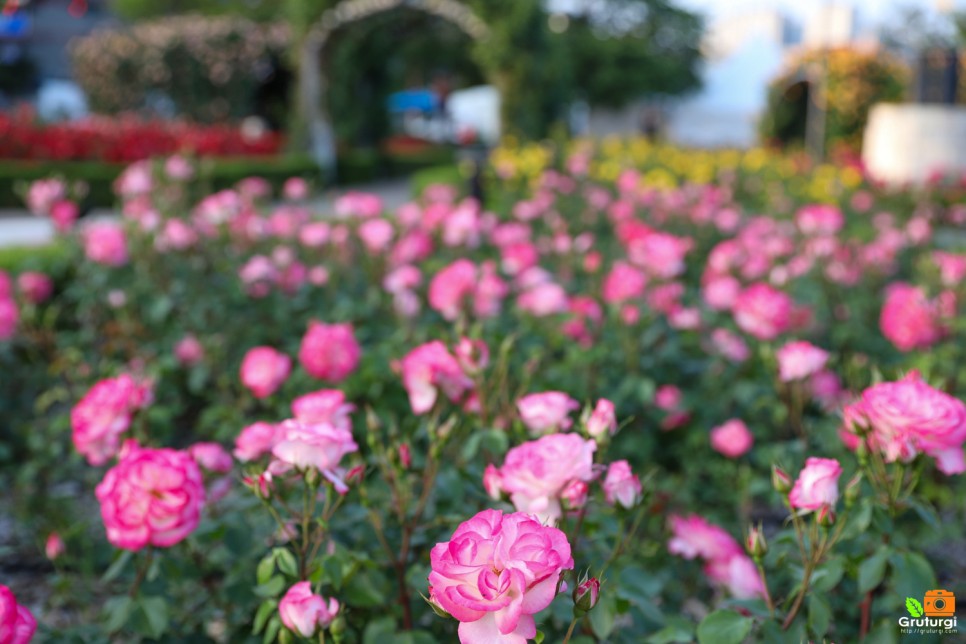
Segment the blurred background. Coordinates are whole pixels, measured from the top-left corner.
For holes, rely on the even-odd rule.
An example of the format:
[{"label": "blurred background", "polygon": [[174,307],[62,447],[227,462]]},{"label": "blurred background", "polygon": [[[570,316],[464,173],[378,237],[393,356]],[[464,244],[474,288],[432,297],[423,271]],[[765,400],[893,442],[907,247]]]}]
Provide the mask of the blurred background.
[{"label": "blurred background", "polygon": [[[302,173],[324,186],[370,182],[481,155],[502,137],[641,136],[689,147],[799,146],[815,156],[860,155],[886,179],[917,180],[939,167],[956,168],[966,130],[959,105],[966,101],[966,83],[959,82],[966,59],[959,51],[966,37],[966,6],[952,0],[809,0],[181,0],[4,0],[0,22],[0,207],[18,207],[14,183],[54,173],[87,182],[89,207],[111,205],[110,184],[126,162],[178,152],[204,157],[216,185],[256,173],[269,179]],[[927,141],[920,155],[895,152],[910,141]],[[871,123],[874,105],[902,106]]]}]

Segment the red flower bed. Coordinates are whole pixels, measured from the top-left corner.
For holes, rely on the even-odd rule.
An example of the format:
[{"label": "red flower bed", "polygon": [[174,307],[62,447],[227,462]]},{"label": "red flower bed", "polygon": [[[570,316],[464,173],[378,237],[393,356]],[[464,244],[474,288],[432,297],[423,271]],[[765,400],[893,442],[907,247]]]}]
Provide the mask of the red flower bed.
[{"label": "red flower bed", "polygon": [[90,117],[77,121],[49,124],[40,123],[28,110],[11,113],[0,113],[0,158],[31,160],[91,160],[120,163],[176,153],[189,153],[200,156],[229,157],[267,155],[276,154],[281,148],[282,138],[279,134],[267,131],[252,135],[233,125],[205,125],[186,122],[142,118],[134,116],[106,117]]}]

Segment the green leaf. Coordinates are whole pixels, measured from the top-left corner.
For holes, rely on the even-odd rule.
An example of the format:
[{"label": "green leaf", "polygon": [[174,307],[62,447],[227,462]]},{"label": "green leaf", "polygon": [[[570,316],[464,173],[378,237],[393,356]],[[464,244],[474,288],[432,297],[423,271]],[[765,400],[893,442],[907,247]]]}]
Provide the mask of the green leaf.
[{"label": "green leaf", "polygon": [[298,568],[296,560],[293,554],[286,548],[276,548],[274,551],[276,562],[280,571],[284,574],[290,577],[298,577]]},{"label": "green leaf", "polygon": [[858,572],[858,592],[865,593],[873,589],[879,585],[884,577],[889,554],[890,554],[889,546],[881,545],[873,555],[860,564]]},{"label": "green leaf", "polygon": [[909,613],[911,617],[916,618],[920,617],[924,614],[923,608],[920,602],[916,599],[911,597],[907,597],[905,604],[906,608]]},{"label": "green leaf", "polygon": [[156,596],[144,597],[140,599],[140,606],[145,616],[150,636],[156,639],[161,637],[167,629],[169,620],[168,605],[166,598]]},{"label": "green leaf", "polygon": [[813,575],[812,580],[810,585],[813,590],[824,593],[828,593],[839,584],[843,576],[845,567],[843,558],[837,556],[831,558],[817,569]]},{"label": "green leaf", "polygon": [[275,641],[282,626],[279,615],[275,614],[269,621],[263,637],[263,644],[270,644]]},{"label": "green leaf", "polygon": [[268,554],[259,563],[256,569],[256,574],[257,584],[262,585],[268,583],[275,571],[275,558],[273,554]]},{"label": "green leaf", "polygon": [[891,566],[890,587],[899,597],[920,596],[926,589],[935,588],[937,583],[935,574],[929,561],[920,553],[908,552],[896,552],[888,559]]},{"label": "green leaf", "polygon": [[808,626],[816,637],[821,638],[825,635],[828,630],[831,619],[831,609],[828,603],[818,594],[813,593],[808,596],[807,602],[808,612]]},{"label": "green leaf", "polygon": [[606,640],[613,630],[615,625],[616,615],[616,597],[612,594],[602,594],[596,606],[588,614],[591,627],[595,635],[602,640]]},{"label": "green leaf", "polygon": [[102,577],[102,582],[108,582],[113,580],[118,577],[131,559],[133,555],[133,551],[128,550],[124,550],[115,560],[107,570]]},{"label": "green leaf", "polygon": [[693,641],[693,629],[682,624],[672,624],[654,633],[645,640],[646,644],[674,644],[689,643]]},{"label": "green leaf", "polygon": [[391,640],[396,630],[396,623],[394,618],[390,617],[385,617],[371,621],[367,626],[363,634],[363,644],[382,644]]},{"label": "green leaf", "polygon": [[263,602],[259,607],[256,613],[253,624],[253,634],[257,634],[262,631],[271,616],[273,615],[277,608],[277,601],[269,599]]},{"label": "green leaf", "polygon": [[545,638],[545,634],[542,631],[538,630],[534,639],[535,644],[542,644]]},{"label": "green leaf", "polygon": [[697,636],[699,644],[740,644],[750,632],[753,624],[753,620],[728,610],[717,610],[708,615],[699,625],[697,629]]},{"label": "green leaf", "polygon": [[255,594],[260,597],[277,597],[285,587],[285,578],[279,575],[275,575],[268,582],[256,586],[254,590]]},{"label": "green leaf", "polygon": [[107,616],[107,621],[104,628],[110,633],[121,630],[127,622],[135,606],[135,603],[132,597],[126,596],[113,597],[105,602],[104,609]]}]

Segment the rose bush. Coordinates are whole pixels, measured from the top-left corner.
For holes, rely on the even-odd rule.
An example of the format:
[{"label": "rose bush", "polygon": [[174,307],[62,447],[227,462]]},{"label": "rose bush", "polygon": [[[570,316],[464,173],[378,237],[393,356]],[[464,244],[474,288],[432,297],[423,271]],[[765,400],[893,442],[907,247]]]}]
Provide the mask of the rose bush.
[{"label": "rose bush", "polygon": [[[259,178],[199,198],[190,160],[159,160],[134,165],[117,181],[120,217],[105,224],[59,218],[65,266],[45,271],[34,261],[0,277],[0,369],[11,376],[0,390],[0,455],[13,531],[0,533],[2,632],[29,632],[36,615],[38,641],[291,641],[305,637],[343,642],[591,642],[892,641],[905,600],[937,587],[955,591],[966,570],[960,558],[966,408],[962,309],[966,256],[956,229],[966,223],[962,184],[938,183],[913,191],[881,188],[851,165],[820,165],[761,151],[688,153],[635,141],[497,148],[487,173],[489,201],[481,205],[439,185],[390,214],[375,196],[347,193],[330,213],[313,212],[296,183],[277,200]],[[53,182],[27,191],[39,216],[55,218],[53,204],[70,196]]]}]

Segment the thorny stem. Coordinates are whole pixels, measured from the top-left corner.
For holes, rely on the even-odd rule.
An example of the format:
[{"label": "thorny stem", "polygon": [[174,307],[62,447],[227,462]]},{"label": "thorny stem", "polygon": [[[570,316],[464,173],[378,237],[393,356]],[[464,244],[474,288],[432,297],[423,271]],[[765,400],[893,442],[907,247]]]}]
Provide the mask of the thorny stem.
[{"label": "thorny stem", "polygon": [[571,621],[567,632],[563,641],[563,644],[568,644],[570,641],[575,629],[578,619],[575,615]]}]

